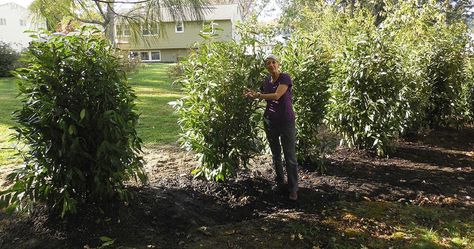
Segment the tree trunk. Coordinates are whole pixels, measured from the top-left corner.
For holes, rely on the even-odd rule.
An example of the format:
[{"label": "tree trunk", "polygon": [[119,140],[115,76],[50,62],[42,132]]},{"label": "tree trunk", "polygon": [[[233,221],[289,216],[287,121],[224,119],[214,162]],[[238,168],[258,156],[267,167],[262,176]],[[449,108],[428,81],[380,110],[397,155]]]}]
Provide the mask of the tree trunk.
[{"label": "tree trunk", "polygon": [[350,16],[353,17],[354,13],[355,5],[355,1],[357,0],[350,0]]},{"label": "tree trunk", "polygon": [[108,38],[114,47],[115,47],[116,44],[115,39],[115,22],[114,1],[110,1],[113,3],[108,3],[107,5],[106,20],[105,25],[106,25],[105,29],[105,33],[106,33]]},{"label": "tree trunk", "polygon": [[377,26],[377,27],[382,23],[385,18],[383,14],[383,10],[385,6],[385,2],[383,1],[378,1],[375,5],[373,11],[374,16],[376,17],[375,20],[375,26]]}]

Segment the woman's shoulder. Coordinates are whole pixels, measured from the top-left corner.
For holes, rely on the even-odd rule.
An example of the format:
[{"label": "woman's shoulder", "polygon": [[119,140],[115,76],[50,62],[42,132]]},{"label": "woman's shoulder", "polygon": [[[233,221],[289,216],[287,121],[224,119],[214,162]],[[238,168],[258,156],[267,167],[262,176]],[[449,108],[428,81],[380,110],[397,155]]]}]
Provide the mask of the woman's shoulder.
[{"label": "woman's shoulder", "polygon": [[281,77],[288,78],[292,79],[290,78],[292,77],[288,74],[290,73],[283,72],[281,73]]},{"label": "woman's shoulder", "polygon": [[292,84],[292,80],[291,76],[287,73],[282,72],[280,75],[280,81],[281,81],[285,82],[289,84]]}]

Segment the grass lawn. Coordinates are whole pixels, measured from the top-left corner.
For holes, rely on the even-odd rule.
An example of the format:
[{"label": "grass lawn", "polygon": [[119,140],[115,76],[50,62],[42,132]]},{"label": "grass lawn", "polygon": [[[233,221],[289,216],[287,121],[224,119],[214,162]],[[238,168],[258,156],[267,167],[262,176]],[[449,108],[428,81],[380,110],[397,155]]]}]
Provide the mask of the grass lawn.
[{"label": "grass lawn", "polygon": [[[141,114],[138,129],[139,136],[143,139],[145,145],[150,144],[171,144],[176,142],[179,132],[179,127],[177,124],[177,116],[174,112],[174,109],[168,103],[182,97],[179,87],[172,86],[171,82],[168,78],[167,73],[167,69],[172,64],[147,64],[137,73],[129,75],[129,82],[138,95],[137,104],[138,110]],[[0,102],[2,106],[0,110],[0,166],[15,163],[13,144],[8,140],[12,131],[8,128],[14,125],[11,115],[12,112],[20,107],[20,101],[15,97],[17,94],[17,87],[14,78],[0,78]]]},{"label": "grass lawn", "polygon": [[18,109],[20,105],[20,101],[14,97],[17,95],[17,88],[16,83],[14,78],[0,78],[0,102],[1,106],[0,111],[0,166],[2,165],[11,164],[15,162],[15,156],[14,158],[15,151],[13,148],[13,144],[10,140],[10,136],[12,132],[9,128],[14,125],[11,114],[14,110]]},{"label": "grass lawn", "polygon": [[169,144],[176,143],[180,129],[177,123],[177,116],[174,112],[174,108],[167,103],[183,97],[179,87],[172,85],[170,80],[167,75],[167,69],[172,64],[145,64],[143,68],[137,73],[129,76],[129,82],[136,92],[138,97],[137,104],[138,109],[141,114],[138,129],[138,134],[143,140],[145,144]]}]

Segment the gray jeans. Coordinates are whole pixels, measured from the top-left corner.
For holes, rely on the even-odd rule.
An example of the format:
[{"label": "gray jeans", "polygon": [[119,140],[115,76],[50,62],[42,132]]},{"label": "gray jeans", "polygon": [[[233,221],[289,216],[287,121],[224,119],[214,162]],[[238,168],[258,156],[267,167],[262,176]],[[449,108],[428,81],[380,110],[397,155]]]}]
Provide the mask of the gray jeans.
[{"label": "gray jeans", "polygon": [[[272,154],[273,165],[276,173],[276,180],[277,184],[281,185],[285,184],[281,154],[281,148],[283,148],[288,181],[288,190],[295,193],[298,189],[298,176],[297,169],[298,167],[296,155],[296,137],[295,122],[273,122],[265,118],[264,126],[267,138]],[[281,139],[281,145],[280,142],[280,137]]]}]

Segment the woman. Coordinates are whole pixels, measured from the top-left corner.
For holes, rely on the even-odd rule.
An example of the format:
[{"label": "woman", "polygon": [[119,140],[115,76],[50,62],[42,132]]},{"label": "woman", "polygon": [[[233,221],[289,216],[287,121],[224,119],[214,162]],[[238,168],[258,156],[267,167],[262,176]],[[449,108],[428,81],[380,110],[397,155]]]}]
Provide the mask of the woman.
[{"label": "woman", "polygon": [[246,97],[257,99],[263,99],[267,101],[267,105],[264,114],[266,136],[270,146],[272,154],[273,165],[276,172],[276,181],[278,189],[283,190],[284,180],[283,169],[281,155],[281,146],[283,149],[285,160],[288,182],[289,200],[297,201],[298,182],[296,153],[295,116],[292,105],[292,79],[288,74],[280,72],[280,64],[278,58],[274,55],[268,55],[264,60],[266,68],[270,75],[265,79],[261,88],[261,92],[249,91],[245,93]]}]

